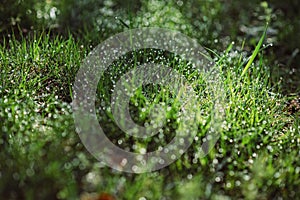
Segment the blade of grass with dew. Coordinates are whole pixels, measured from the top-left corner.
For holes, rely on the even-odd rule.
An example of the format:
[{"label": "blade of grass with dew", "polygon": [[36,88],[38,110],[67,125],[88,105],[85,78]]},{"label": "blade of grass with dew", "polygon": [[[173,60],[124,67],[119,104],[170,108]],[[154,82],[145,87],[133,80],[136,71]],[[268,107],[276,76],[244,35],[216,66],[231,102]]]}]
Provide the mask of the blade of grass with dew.
[{"label": "blade of grass with dew", "polygon": [[242,72],[241,77],[243,77],[246,73],[249,68],[253,62],[257,55],[260,50],[260,46],[261,47],[266,35],[267,27],[266,25],[266,27],[263,34],[260,39],[257,45],[256,46],[256,47],[250,58],[250,59],[246,65],[243,71]]},{"label": "blade of grass with dew", "polygon": [[[245,50],[244,49],[245,43],[245,38],[242,43],[241,51]],[[241,65],[242,57],[242,53],[239,58],[238,64]]]}]

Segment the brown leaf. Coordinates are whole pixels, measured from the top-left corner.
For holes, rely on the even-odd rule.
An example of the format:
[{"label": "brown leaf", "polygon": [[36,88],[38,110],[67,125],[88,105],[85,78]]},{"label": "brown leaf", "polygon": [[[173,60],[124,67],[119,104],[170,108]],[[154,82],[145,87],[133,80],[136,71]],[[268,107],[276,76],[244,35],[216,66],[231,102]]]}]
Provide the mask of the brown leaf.
[{"label": "brown leaf", "polygon": [[83,193],[85,194],[81,195],[80,200],[115,200],[115,198],[111,195],[107,193],[103,193],[99,194],[95,193]]}]

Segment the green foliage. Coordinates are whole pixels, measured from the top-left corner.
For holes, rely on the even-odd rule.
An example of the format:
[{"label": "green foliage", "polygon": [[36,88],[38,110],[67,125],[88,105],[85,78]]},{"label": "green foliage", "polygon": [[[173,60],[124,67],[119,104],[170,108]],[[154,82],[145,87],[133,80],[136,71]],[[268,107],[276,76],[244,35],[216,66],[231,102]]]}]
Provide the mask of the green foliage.
[{"label": "green foliage", "polygon": [[[286,61],[293,66],[298,56],[288,56],[298,48],[299,38],[295,33],[299,19],[296,8],[299,2],[291,0],[290,4],[277,1],[271,3],[256,1],[249,2],[231,1],[225,4],[216,0],[174,1],[163,2],[159,1],[96,1],[92,0],[78,1],[71,0],[53,1],[8,1],[4,0],[0,6],[1,30],[2,34],[10,33],[1,40],[0,53],[0,196],[7,199],[77,199],[84,194],[107,192],[121,199],[243,199],[297,198],[300,183],[299,174],[300,170],[299,153],[300,142],[299,125],[299,113],[292,116],[287,114],[284,109],[287,98],[280,94],[281,82],[277,82],[275,59],[279,62]],[[158,172],[135,175],[113,171],[97,161],[84,149],[75,130],[70,103],[72,98],[72,83],[82,60],[93,47],[98,42],[117,32],[128,29],[119,19],[132,28],[147,26],[159,26],[177,30],[194,37],[202,44],[208,46],[216,64],[216,69],[220,69],[221,83],[225,92],[226,102],[224,109],[226,118],[222,123],[221,136],[214,149],[204,158],[199,157],[203,137],[211,125],[212,97],[205,90],[207,76],[189,72],[189,67],[185,62],[180,62],[172,55],[162,52],[148,51],[141,54],[162,63],[171,63],[174,68],[195,81],[195,89],[201,101],[199,109],[203,114],[197,136],[186,154],[174,163]],[[132,117],[141,124],[148,120],[147,115],[157,102],[162,100],[170,102],[171,107],[176,107],[173,97],[154,85],[137,89],[132,101]],[[125,58],[109,69],[99,83],[98,96],[107,95],[105,100],[110,104],[110,90],[113,86],[112,77],[127,71],[121,65],[132,64]],[[126,136],[121,146],[136,151],[142,148],[156,148],[155,143],[166,144],[169,138],[165,137],[141,142]],[[113,142],[118,143],[119,131],[111,121],[109,113],[105,112],[101,122],[109,132],[108,136]],[[265,22],[270,20],[270,25],[265,35],[265,43],[262,38]],[[177,123],[171,120],[169,132],[172,136]],[[283,48],[285,52],[279,52],[273,47],[264,46],[263,43]],[[176,119],[172,109],[167,113],[169,119]],[[71,34],[64,30],[69,28]],[[255,50],[251,48],[258,43]],[[54,29],[46,33],[46,29]],[[65,31],[63,35],[56,34]],[[146,107],[146,112],[140,112]],[[22,33],[17,32],[20,27]]]}]

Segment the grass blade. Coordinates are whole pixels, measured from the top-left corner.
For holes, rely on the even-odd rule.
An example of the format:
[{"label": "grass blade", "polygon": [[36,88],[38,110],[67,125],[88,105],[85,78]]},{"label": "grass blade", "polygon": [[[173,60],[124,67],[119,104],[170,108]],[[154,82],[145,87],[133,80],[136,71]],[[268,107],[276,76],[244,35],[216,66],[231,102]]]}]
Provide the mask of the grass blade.
[{"label": "grass blade", "polygon": [[241,77],[244,76],[247,71],[253,62],[256,57],[265,38],[267,29],[267,25],[266,27],[263,34],[260,39],[257,45],[256,46],[256,47],[250,58],[250,59],[246,65],[241,75]]}]

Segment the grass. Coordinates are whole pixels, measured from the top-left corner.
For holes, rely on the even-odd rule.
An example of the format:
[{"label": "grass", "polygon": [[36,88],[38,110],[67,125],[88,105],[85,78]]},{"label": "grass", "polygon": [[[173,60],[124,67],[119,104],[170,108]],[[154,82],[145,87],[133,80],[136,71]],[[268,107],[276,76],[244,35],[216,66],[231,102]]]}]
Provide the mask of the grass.
[{"label": "grass", "polygon": [[[133,151],[152,150],[164,145],[174,136],[174,131],[181,125],[176,121],[178,108],[175,97],[163,90],[169,90],[159,85],[148,85],[138,88],[130,102],[131,115],[135,122],[142,124],[149,121],[149,115],[155,104],[165,102],[165,111],[168,122],[162,132],[156,137],[146,140],[137,140],[121,132],[113,122],[111,111],[105,108],[110,105],[111,90],[120,76],[137,65],[137,61],[149,60],[158,63],[167,64],[185,76],[193,85],[198,98],[197,108],[200,114],[197,134],[189,150],[173,164],[156,172],[140,174],[128,174],[113,170],[100,163],[85,149],[76,132],[70,104],[73,96],[72,86],[77,72],[83,60],[97,43],[113,32],[106,32],[102,38],[93,32],[85,32],[81,38],[74,34],[62,36],[46,32],[31,32],[25,36],[11,34],[0,42],[0,196],[9,199],[75,199],[94,198],[105,193],[112,195],[119,199],[293,199],[298,199],[297,192],[300,188],[299,174],[300,170],[299,151],[300,142],[299,125],[299,112],[288,113],[286,103],[291,97],[281,95],[281,82],[273,79],[277,68],[263,43],[271,39],[266,32],[260,37],[248,38],[241,42],[232,43],[222,39],[219,28],[222,21],[231,24],[231,18],[223,19],[221,14],[222,3],[213,1],[188,3],[177,7],[175,2],[142,1],[142,9],[129,20],[121,19],[121,24],[112,24],[109,28],[116,30],[154,25],[178,30],[197,39],[200,43],[214,48],[207,49],[213,57],[215,64],[213,72],[218,72],[221,85],[224,91],[224,118],[221,123],[220,138],[207,156],[202,157],[201,148],[205,135],[213,125],[214,96],[209,87],[211,80],[209,74],[195,73],[189,65],[174,55],[155,50],[147,50],[126,55],[107,70],[98,85],[96,106],[106,104],[97,114],[100,122],[111,141],[123,148]],[[261,12],[270,14],[270,9],[257,8],[258,15],[262,16]],[[229,29],[236,34],[239,24],[235,24]],[[190,13],[187,17],[181,13]],[[162,18],[168,19],[162,22]]]},{"label": "grass", "polygon": [[[0,113],[1,137],[0,191],[1,196],[16,199],[22,198],[27,199],[74,199],[86,193],[98,193],[107,192],[121,199],[145,198],[150,199],[204,199],[244,198],[249,199],[267,199],[272,197],[295,198],[299,187],[299,151],[300,139],[298,130],[299,122],[296,116],[290,116],[283,111],[286,99],[273,88],[270,82],[270,73],[262,52],[254,52],[257,56],[257,61],[249,64],[248,72],[240,80],[244,64],[248,59],[243,52],[233,45],[224,52],[215,55],[216,68],[221,69],[221,79],[226,94],[225,119],[222,123],[221,137],[207,157],[199,158],[199,149],[204,135],[211,125],[209,115],[212,111],[209,96],[201,85],[205,84],[205,76],[197,75],[196,82],[199,86],[197,90],[202,101],[203,118],[200,124],[196,139],[188,151],[177,161],[166,168],[157,172],[138,175],[117,172],[106,167],[96,161],[83,147],[75,131],[70,105],[71,95],[71,86],[80,63],[90,49],[72,38],[52,37],[47,34],[36,35],[31,38],[24,38],[20,41],[13,38],[5,41],[0,49],[1,83]],[[138,102],[150,95],[159,96],[159,89],[140,88],[136,98]],[[109,128],[112,139],[118,132],[113,129],[109,117],[102,120]],[[122,141],[130,147],[137,142],[128,137]],[[173,67],[183,71],[187,65],[173,62]],[[103,83],[111,87],[107,79],[103,79]],[[137,120],[146,120],[133,113]],[[146,143],[140,142],[141,145],[149,145],[153,140]],[[151,101],[146,105],[150,106],[156,101]],[[136,112],[143,106],[138,104]],[[161,98],[167,101],[173,97]],[[160,142],[164,145],[164,138]]]},{"label": "grass", "polygon": [[243,77],[253,62],[259,52],[264,40],[266,35],[267,27],[266,28],[262,36],[259,41],[260,42],[256,45],[255,49],[252,54],[242,73],[241,76]]}]

